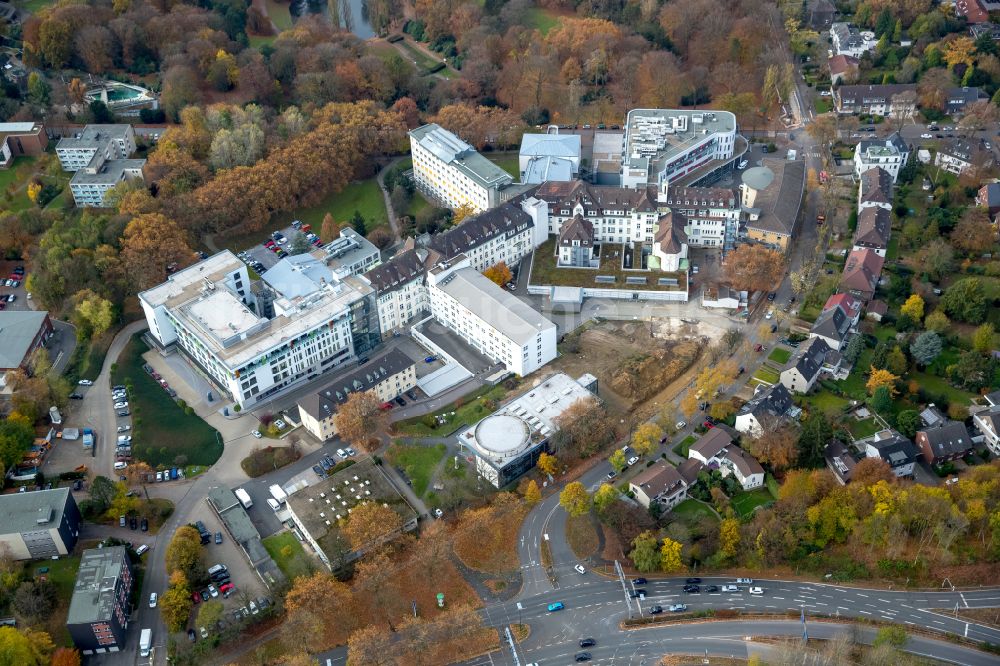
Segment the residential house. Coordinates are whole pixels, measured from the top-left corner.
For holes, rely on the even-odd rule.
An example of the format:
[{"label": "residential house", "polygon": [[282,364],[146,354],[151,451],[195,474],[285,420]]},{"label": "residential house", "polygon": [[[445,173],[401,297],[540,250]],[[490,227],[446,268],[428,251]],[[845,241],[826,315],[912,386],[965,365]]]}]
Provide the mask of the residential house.
[{"label": "residential house", "polygon": [[861,210],[858,215],[857,224],[852,250],[870,249],[880,256],[885,257],[889,241],[891,226],[891,216],[887,209],[880,207],[868,207]]},{"label": "residential house", "polygon": [[783,251],[787,250],[796,229],[796,224],[805,184],[805,163],[801,160],[790,161],[785,159],[764,158],[760,166],[749,168],[741,175],[740,198],[745,217],[740,232],[740,238],[752,242]]},{"label": "residential house", "polygon": [[859,182],[857,209],[859,213],[867,207],[877,207],[891,210],[893,203],[893,176],[883,168],[877,166],[861,172]]},{"label": "residential house", "polygon": [[946,103],[946,111],[948,115],[957,116],[963,113],[968,105],[980,101],[988,101],[989,97],[984,91],[977,87],[956,87],[948,91],[948,97]]},{"label": "residential house", "polygon": [[862,303],[856,298],[849,294],[843,293],[837,293],[829,297],[823,308],[824,311],[839,306],[847,316],[850,321],[852,327],[857,325],[859,321],[862,308]]},{"label": "residential house", "polygon": [[957,138],[943,142],[934,157],[934,165],[956,175],[960,175],[968,171],[989,168],[994,162],[992,151],[985,148],[980,140],[971,141]]},{"label": "residential house", "polygon": [[855,81],[858,75],[859,67],[859,61],[856,57],[845,54],[836,54],[828,59],[828,67],[830,72],[831,84],[835,86],[842,83]]},{"label": "residential house", "polygon": [[845,55],[859,58],[865,53],[874,49],[877,43],[873,33],[867,31],[863,32],[856,27],[844,22],[834,22],[830,28],[832,51],[837,55]]},{"label": "residential house", "polygon": [[837,113],[850,115],[867,114],[882,116],[906,117],[912,116],[916,109],[916,86],[912,84],[884,84],[882,85],[843,85],[834,90],[834,102]]},{"label": "residential house", "polygon": [[991,182],[981,186],[977,193],[975,201],[976,205],[987,208],[990,219],[993,220],[1000,211],[1000,182]]},{"label": "residential house", "polygon": [[724,476],[733,475],[746,491],[764,485],[764,470],[755,458],[734,444],[731,435],[722,426],[711,429],[700,437],[689,449],[689,460],[696,460],[702,465],[712,467],[716,465]]},{"label": "residential house", "polygon": [[866,317],[880,322],[888,312],[888,305],[885,301],[878,299],[869,302],[866,309]]},{"label": "residential house", "polygon": [[759,385],[753,398],[742,406],[736,416],[735,425],[736,430],[754,437],[760,436],[765,430],[774,427],[780,421],[784,420],[794,407],[791,395],[784,385],[779,383],[766,389]]},{"label": "residential house", "polygon": [[911,150],[897,131],[884,139],[870,139],[859,142],[855,150],[854,159],[854,169],[855,177],[860,178],[863,173],[875,167],[879,167],[887,171],[894,183],[896,182],[900,171],[908,162]]},{"label": "residential house", "polygon": [[852,319],[839,304],[829,308],[825,308],[816,319],[809,333],[810,338],[817,338],[826,343],[831,350],[840,351],[846,343],[852,324]]},{"label": "residential house", "polygon": [[950,420],[946,420],[917,431],[915,440],[926,461],[932,464],[936,464],[959,459],[972,451],[973,443],[964,423]]},{"label": "residential house", "polygon": [[595,243],[593,226],[590,221],[577,214],[570,222],[564,225],[558,239],[556,250],[558,255],[557,266],[572,267],[595,268],[599,265],[599,258],[595,253]]},{"label": "residential house", "polygon": [[726,286],[706,286],[703,291],[702,298],[702,303],[703,307],[710,308],[737,309],[747,300],[747,292],[741,292]]},{"label": "residential house", "polygon": [[872,250],[868,249],[861,250],[853,250],[848,256],[840,283],[840,288],[855,296],[863,301],[871,300],[877,288],[885,259]]},{"label": "residential house", "polygon": [[630,489],[639,503],[647,509],[654,503],[658,504],[667,512],[687,497],[688,484],[676,469],[671,464],[659,458],[655,463],[634,477],[629,484]]},{"label": "residential house", "polygon": [[594,185],[579,180],[568,182],[547,182],[538,187],[533,196],[544,202],[548,208],[548,235],[560,236],[563,226],[579,216],[589,221],[593,228],[595,241],[599,243],[617,243],[652,242],[661,213],[657,201],[657,190],[651,187],[628,188]]},{"label": "residential house", "polygon": [[677,466],[677,470],[689,487],[697,482],[699,473],[705,468],[704,464],[699,460],[695,458],[689,458]]},{"label": "residential house", "polygon": [[854,442],[855,448],[863,452],[867,456],[881,459],[888,463],[897,477],[912,477],[918,450],[910,440],[897,431],[890,429],[886,429],[875,433],[869,437]]},{"label": "residential house", "polygon": [[833,439],[827,445],[824,450],[824,458],[827,466],[833,473],[842,486],[850,482],[854,469],[859,461],[856,455],[843,445],[839,440]]},{"label": "residential house", "polygon": [[974,427],[979,431],[983,437],[985,443],[994,456],[1000,456],[1000,404],[991,404],[987,407],[973,411],[972,415]]},{"label": "residential house", "polygon": [[689,187],[670,187],[658,197],[659,204],[668,206],[673,212],[683,213],[685,221],[684,230],[689,245],[695,247],[724,247],[728,249],[733,247],[739,228],[741,208],[739,199],[733,190],[725,188]]},{"label": "residential house", "polygon": [[732,438],[726,430],[722,428],[717,427],[709,430],[705,433],[694,443],[689,448],[689,458],[693,458],[698,460],[707,465],[713,459],[719,456],[720,453],[733,443]]},{"label": "residential house", "polygon": [[790,361],[788,366],[780,374],[780,383],[791,392],[804,394],[810,390],[818,379],[822,371],[826,356],[832,350],[823,338],[811,336],[809,341],[803,344]]}]

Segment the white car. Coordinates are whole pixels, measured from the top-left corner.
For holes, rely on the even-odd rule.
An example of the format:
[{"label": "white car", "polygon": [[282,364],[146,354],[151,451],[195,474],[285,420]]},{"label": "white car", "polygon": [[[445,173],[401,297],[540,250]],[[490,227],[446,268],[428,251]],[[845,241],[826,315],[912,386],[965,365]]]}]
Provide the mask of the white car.
[{"label": "white car", "polygon": [[773,318],[774,314],[774,310],[769,310],[765,316],[765,319],[769,320]]},{"label": "white car", "polygon": [[435,507],[434,512],[435,517],[439,519],[443,517],[443,512],[440,508],[436,508]]},{"label": "white car", "polygon": [[91,386],[93,385],[93,381],[86,379],[82,379],[78,381],[78,385],[83,386]]},{"label": "white car", "polygon": [[267,501],[268,506],[275,512],[279,511],[280,505],[276,500],[272,498],[268,498]]},{"label": "white car", "polygon": [[274,421],[274,425],[279,429],[283,429],[285,428],[287,424],[281,419],[277,419]]},{"label": "white car", "polygon": [[586,569],[581,565],[579,564],[574,566],[574,568],[577,572],[581,574],[586,574]]},{"label": "white car", "polygon": [[341,458],[342,459],[346,459],[347,455],[344,449],[337,449],[336,452],[337,456]]},{"label": "white car", "polygon": [[721,585],[721,592],[738,592],[739,590],[738,586],[729,584],[731,585]]},{"label": "white car", "polygon": [[677,430],[681,430],[687,426],[686,422],[682,420],[683,421],[678,421],[675,425],[675,429]]},{"label": "white car", "polygon": [[114,408],[117,409],[124,409],[128,408],[128,402],[117,402],[115,403],[114,404]]},{"label": "white car", "polygon": [[257,430],[252,430],[251,433],[254,437],[258,439],[262,438],[262,434]]},{"label": "white car", "polygon": [[127,463],[122,461],[123,462],[116,462],[114,465],[114,469],[117,470],[122,470],[126,468],[127,467]]},{"label": "white car", "polygon": [[129,443],[132,441],[132,437],[129,435],[119,435],[117,441],[121,444],[125,443]]},{"label": "white car", "polygon": [[212,584],[208,585],[208,590],[212,598],[216,598],[220,595],[216,587]]},{"label": "white car", "polygon": [[160,471],[156,473],[156,481],[158,482],[162,482],[163,480],[163,473],[164,472]]},{"label": "white car", "polygon": [[156,592],[151,592],[149,599],[149,608],[156,608],[157,604],[158,596]]},{"label": "white car", "polygon": [[831,91],[827,90],[822,90],[824,91],[820,91],[820,96],[823,97],[828,97],[832,95]]},{"label": "white car", "polygon": [[753,583],[753,579],[749,578],[737,578],[736,581],[737,584],[745,584],[749,585]]},{"label": "white car", "polygon": [[933,138],[933,135],[929,133],[924,133],[920,135],[921,140],[922,139],[929,139]]},{"label": "white car", "polygon": [[259,610],[259,609],[255,602],[254,601],[250,601],[249,606],[250,612],[253,614],[258,614]]},{"label": "white car", "polygon": [[637,456],[633,456],[627,460],[627,465],[631,466],[639,462],[639,457]]},{"label": "white car", "polygon": [[346,447],[345,450],[348,456],[354,456],[356,455],[356,451],[351,447]]},{"label": "white car", "polygon": [[764,593],[763,588],[759,587],[750,587],[748,591],[752,595],[763,595]]},{"label": "white car", "polygon": [[130,430],[130,425],[123,425],[117,427],[117,432],[120,433],[126,432]]}]

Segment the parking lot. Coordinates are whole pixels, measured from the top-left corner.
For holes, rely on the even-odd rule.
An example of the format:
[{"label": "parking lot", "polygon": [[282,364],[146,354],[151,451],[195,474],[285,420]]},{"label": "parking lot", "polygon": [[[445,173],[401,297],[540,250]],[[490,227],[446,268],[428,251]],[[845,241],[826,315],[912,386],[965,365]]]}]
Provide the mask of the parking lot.
[{"label": "parking lot", "polygon": [[[287,255],[288,250],[297,234],[304,232],[295,227],[295,222],[289,226],[278,229],[272,233],[270,241],[237,251],[239,257],[259,274],[271,268],[282,258]],[[307,223],[303,228],[305,233],[318,234],[319,229],[310,229]],[[318,240],[318,236],[311,242],[314,248]],[[275,234],[281,234],[276,239]]]}]

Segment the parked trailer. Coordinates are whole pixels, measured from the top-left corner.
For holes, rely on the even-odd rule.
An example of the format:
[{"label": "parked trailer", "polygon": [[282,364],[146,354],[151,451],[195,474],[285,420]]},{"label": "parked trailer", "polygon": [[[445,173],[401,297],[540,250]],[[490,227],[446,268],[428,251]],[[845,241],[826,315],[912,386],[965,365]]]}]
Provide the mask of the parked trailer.
[{"label": "parked trailer", "polygon": [[269,491],[272,496],[279,504],[283,504],[287,499],[287,494],[283,490],[278,484],[274,484],[269,487]]},{"label": "parked trailer", "polygon": [[245,509],[250,509],[253,505],[252,500],[247,492],[242,488],[237,488],[234,492],[237,498]]}]

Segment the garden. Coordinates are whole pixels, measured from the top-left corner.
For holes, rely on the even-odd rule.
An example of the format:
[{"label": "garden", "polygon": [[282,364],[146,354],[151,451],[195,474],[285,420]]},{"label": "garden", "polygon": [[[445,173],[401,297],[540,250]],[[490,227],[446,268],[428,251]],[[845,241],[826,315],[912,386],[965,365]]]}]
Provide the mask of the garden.
[{"label": "garden", "polygon": [[292,531],[286,531],[262,539],[264,547],[286,577],[290,581],[297,577],[310,575],[315,569],[313,561],[307,555]]},{"label": "garden", "polygon": [[432,446],[425,446],[413,444],[405,444],[398,441],[391,445],[385,455],[385,459],[395,467],[401,470],[410,481],[413,489],[418,497],[423,497],[426,493],[436,469],[445,455],[446,449],[444,444],[439,444]]}]

